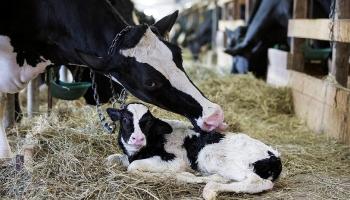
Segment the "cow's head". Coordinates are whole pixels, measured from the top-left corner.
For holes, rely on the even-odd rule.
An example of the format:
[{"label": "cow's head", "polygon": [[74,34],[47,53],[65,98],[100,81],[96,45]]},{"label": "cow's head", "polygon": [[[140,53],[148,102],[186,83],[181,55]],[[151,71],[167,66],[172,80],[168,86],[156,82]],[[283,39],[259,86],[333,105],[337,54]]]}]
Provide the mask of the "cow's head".
[{"label": "cow's head", "polygon": [[120,83],[130,92],[135,96],[144,101],[153,104],[170,111],[185,116],[190,120],[194,126],[206,131],[210,131],[217,128],[221,129],[225,128],[223,111],[220,106],[208,100],[196,86],[192,82],[188,77],[182,65],[182,56],[181,49],[177,46],[168,42],[165,38],[177,19],[178,11],[156,22],[153,26],[143,25],[135,26],[131,28],[121,36],[119,45],[115,54],[107,58],[98,58],[94,56],[83,54],[79,54],[85,63],[96,69],[103,69],[103,73],[107,73],[111,74],[115,81]]}]

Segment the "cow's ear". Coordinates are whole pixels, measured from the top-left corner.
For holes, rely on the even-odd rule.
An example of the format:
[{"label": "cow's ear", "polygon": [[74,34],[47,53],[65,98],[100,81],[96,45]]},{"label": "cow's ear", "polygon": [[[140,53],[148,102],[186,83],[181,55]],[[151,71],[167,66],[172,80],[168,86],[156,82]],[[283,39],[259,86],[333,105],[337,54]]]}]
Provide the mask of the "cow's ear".
[{"label": "cow's ear", "polygon": [[120,120],[121,116],[120,110],[119,110],[112,108],[107,108],[107,112],[110,117],[112,121],[116,121]]},{"label": "cow's ear", "polygon": [[177,19],[178,15],[178,10],[173,13],[167,16],[166,16],[154,24],[153,26],[157,28],[158,31],[162,37],[166,37],[175,23]]},{"label": "cow's ear", "polygon": [[105,67],[106,63],[106,59],[105,58],[94,55],[90,55],[92,54],[85,53],[79,50],[75,50],[78,56],[83,63],[88,66],[94,69],[103,69]]},{"label": "cow's ear", "polygon": [[155,118],[155,121],[153,125],[152,130],[153,131],[158,135],[168,134],[172,133],[173,130],[171,126],[167,123],[159,119]]}]

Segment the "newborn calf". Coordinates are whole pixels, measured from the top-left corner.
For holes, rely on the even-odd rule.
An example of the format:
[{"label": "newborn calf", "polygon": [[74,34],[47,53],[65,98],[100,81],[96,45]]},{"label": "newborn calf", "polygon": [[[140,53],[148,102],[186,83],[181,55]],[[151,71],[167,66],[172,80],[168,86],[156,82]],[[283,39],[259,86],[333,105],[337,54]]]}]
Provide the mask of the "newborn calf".
[{"label": "newborn calf", "polygon": [[[272,189],[274,180],[278,178],[282,169],[281,161],[277,151],[257,140],[251,138],[244,134],[234,134],[230,133],[222,134],[215,132],[209,133],[197,132],[181,122],[177,121],[161,120],[154,117],[145,105],[133,103],[126,106],[123,110],[118,110],[110,108],[106,110],[113,121],[120,121],[120,129],[118,137],[118,141],[121,148],[128,158],[123,163],[128,166],[128,172],[144,174],[143,172],[164,173],[170,173],[182,181],[197,182],[208,182],[203,191],[203,197],[206,199],[215,199],[217,192],[258,193],[267,190]],[[191,168],[209,177],[197,177],[189,173]]]}]

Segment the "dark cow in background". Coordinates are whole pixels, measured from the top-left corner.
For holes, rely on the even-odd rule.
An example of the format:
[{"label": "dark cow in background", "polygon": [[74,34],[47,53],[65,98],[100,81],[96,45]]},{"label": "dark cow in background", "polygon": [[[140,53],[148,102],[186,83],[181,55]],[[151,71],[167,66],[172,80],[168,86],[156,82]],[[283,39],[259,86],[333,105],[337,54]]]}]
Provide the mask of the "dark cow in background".
[{"label": "dark cow in background", "polygon": [[183,47],[187,47],[188,45],[188,41],[195,36],[194,35],[195,31],[197,30],[200,24],[199,23],[199,17],[200,19],[199,13],[192,13],[188,11],[181,13],[174,27],[174,33],[171,38],[172,43],[174,43],[182,46]]},{"label": "dark cow in background", "polygon": [[[184,39],[179,45],[189,48],[194,60],[197,60],[201,51],[201,48],[206,45],[210,45],[212,40],[213,22],[213,15],[214,9],[210,9],[200,14],[196,12],[192,14],[189,10],[184,14],[181,15],[179,19],[177,24],[178,28],[171,39],[172,42],[177,43],[181,35],[183,35]],[[220,18],[221,14],[221,9],[217,7],[217,17]],[[215,25],[218,26],[218,24]]]},{"label": "dark cow in background", "polygon": [[[188,41],[188,47],[190,50],[194,60],[198,60],[200,52],[201,52],[201,48],[206,45],[210,45],[212,40],[213,34],[213,15],[214,9],[213,9],[206,11],[204,14],[204,19],[203,23],[200,24],[198,28],[194,34],[194,37]],[[221,9],[217,7],[217,18],[219,19],[221,16]],[[218,24],[215,25],[218,26]]]},{"label": "dark cow in background", "polygon": [[[105,0],[63,0],[59,1],[53,0],[3,0],[0,6],[0,34],[4,39],[1,49],[6,49],[0,60],[6,60],[8,55],[11,59],[6,64],[7,81],[0,79],[3,90],[0,91],[0,122],[3,117],[4,99],[3,94],[9,92],[14,93],[25,87],[27,81],[32,79],[49,65],[53,63],[57,65],[68,65],[72,63],[80,65],[85,65],[99,73],[112,76],[113,81],[120,83],[131,93],[142,100],[183,116],[189,119],[196,128],[205,131],[225,128],[223,111],[220,106],[208,100],[198,88],[191,82],[183,68],[181,50],[178,46],[170,43],[163,38],[170,30],[177,19],[178,11],[165,17],[151,26],[147,25],[128,26],[121,18],[109,2]],[[0,123],[0,158],[10,157],[11,153],[2,123]],[[114,48],[110,48],[117,34],[117,44]],[[16,85],[12,90],[8,89],[14,81]]]},{"label": "dark cow in background", "polygon": [[212,40],[212,22],[213,24],[212,15],[213,10],[209,10],[211,11],[206,12],[204,16],[205,16],[205,20],[204,21],[198,28],[198,30],[194,33],[194,37],[190,40],[187,42],[189,43],[188,46],[189,50],[190,50],[194,60],[198,60],[200,51],[202,46],[203,46],[210,43]]},{"label": "dark cow in background", "polygon": [[[233,32],[229,47],[225,52],[235,57],[232,69],[232,73],[245,73],[249,71],[253,72],[258,78],[266,78],[267,68],[268,63],[267,56],[268,48],[271,48],[277,45],[284,50],[289,50],[289,44],[287,36],[288,26],[288,20],[292,17],[293,1],[291,0],[258,0],[254,7],[251,17],[248,22],[246,27],[241,27]],[[313,0],[314,5],[314,9],[310,15],[318,18],[322,17],[328,17],[331,0]]]}]

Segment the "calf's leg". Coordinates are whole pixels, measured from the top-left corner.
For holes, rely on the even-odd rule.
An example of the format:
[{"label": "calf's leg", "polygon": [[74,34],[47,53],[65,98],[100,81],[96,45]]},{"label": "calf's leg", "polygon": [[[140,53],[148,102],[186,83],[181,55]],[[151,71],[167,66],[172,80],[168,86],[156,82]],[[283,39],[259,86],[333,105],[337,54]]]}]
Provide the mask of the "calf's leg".
[{"label": "calf's leg", "polygon": [[3,121],[4,117],[4,113],[6,104],[5,105],[6,99],[6,94],[0,92],[0,159],[9,158],[12,156],[11,150],[8,142],[7,137],[4,126]]},{"label": "calf's leg", "polygon": [[181,183],[196,183],[194,184],[203,183],[207,183],[213,181],[219,183],[225,183],[229,182],[229,179],[224,178],[219,175],[201,176],[197,176],[189,172],[175,172],[177,173],[171,172],[150,172],[134,171],[133,173],[141,176],[145,178],[152,179],[156,178],[159,179],[163,179],[167,180],[170,178],[172,178]]},{"label": "calf's leg", "polygon": [[225,184],[213,182],[209,182],[205,187],[203,191],[203,198],[206,200],[211,200],[216,199],[217,194],[221,192],[228,192],[243,193],[247,193],[251,194],[258,193],[268,190],[272,189],[274,185],[272,181],[265,179],[263,179],[254,173],[252,173],[248,175],[248,176],[245,180],[237,182],[233,182],[228,184]]},{"label": "calf's leg", "polygon": [[155,156],[150,158],[138,160],[133,161],[128,167],[128,172],[131,173],[136,173],[140,171],[145,172],[154,172],[158,173],[167,172],[175,172],[184,171],[185,165],[185,164],[181,162],[181,160],[175,158],[175,159],[170,161],[166,161],[162,160],[159,156]]},{"label": "calf's leg", "polygon": [[191,183],[206,183],[213,182],[222,183],[226,183],[230,181],[230,180],[223,177],[217,174],[215,174],[207,176],[197,176],[189,172],[182,172],[175,174],[175,176],[176,180],[180,182]]}]

